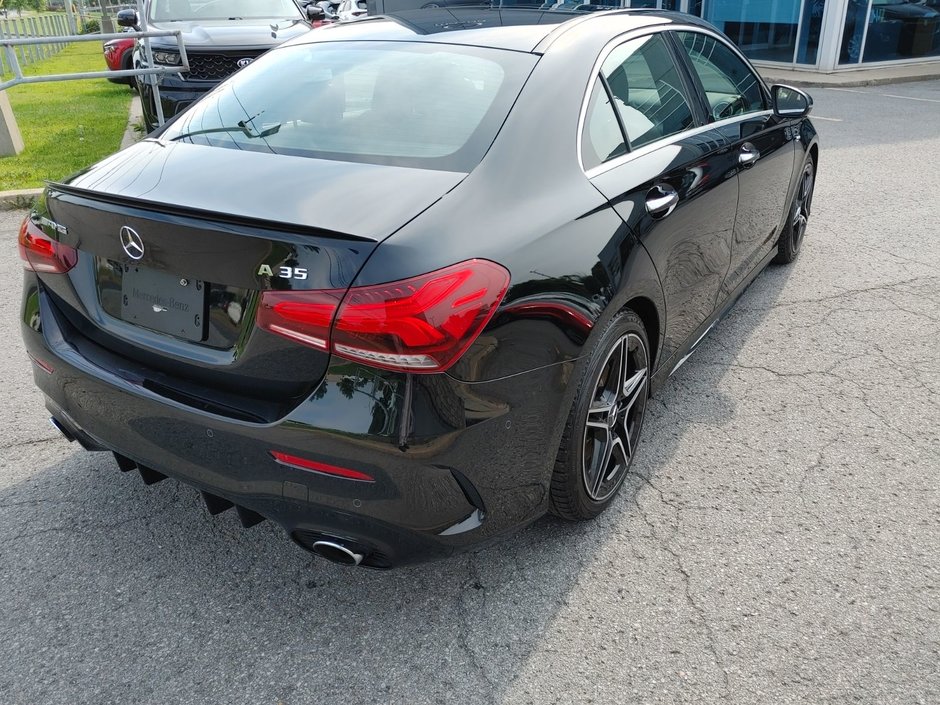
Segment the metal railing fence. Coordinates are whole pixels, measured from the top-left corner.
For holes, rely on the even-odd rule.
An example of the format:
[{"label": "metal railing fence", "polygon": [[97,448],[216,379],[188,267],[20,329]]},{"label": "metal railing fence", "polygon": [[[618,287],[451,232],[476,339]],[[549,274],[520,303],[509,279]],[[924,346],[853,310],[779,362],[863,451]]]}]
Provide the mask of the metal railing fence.
[{"label": "metal railing fence", "polygon": [[[56,40],[37,45],[20,45],[17,49],[19,66],[27,66],[54,55],[63,49],[67,42],[60,39],[73,34],[69,29],[66,16],[62,14],[44,14],[17,18],[10,17],[0,20],[0,39],[52,38]],[[12,72],[12,66],[4,54],[0,59],[0,71],[4,74]]]},{"label": "metal railing fence", "polygon": [[[0,83],[0,92],[15,85],[56,81],[153,75],[186,72],[190,67],[180,30],[168,31],[155,31],[125,32],[108,34],[69,35],[61,37],[32,37],[12,39],[8,38],[0,39],[0,45],[3,49],[5,59],[11,68],[13,78]],[[145,52],[150,54],[149,39],[155,37],[175,37],[182,65],[171,67],[154,66],[151,54],[148,64],[154,68],[143,68],[115,71],[110,70],[29,76],[24,76],[17,51],[27,50],[46,44],[63,42],[68,43],[86,41],[104,41],[123,38],[139,38],[144,40]]]}]

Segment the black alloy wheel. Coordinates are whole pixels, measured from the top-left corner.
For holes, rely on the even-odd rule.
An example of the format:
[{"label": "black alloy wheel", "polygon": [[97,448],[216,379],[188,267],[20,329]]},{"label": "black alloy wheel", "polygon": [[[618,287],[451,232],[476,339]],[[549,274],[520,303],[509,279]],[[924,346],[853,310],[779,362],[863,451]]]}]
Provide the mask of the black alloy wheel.
[{"label": "black alloy wheel", "polygon": [[800,251],[805,235],[811,210],[815,183],[815,169],[814,162],[810,159],[806,164],[800,177],[791,207],[789,220],[780,237],[778,244],[778,253],[773,262],[780,264],[786,264],[795,260]]},{"label": "black alloy wheel", "polygon": [[649,391],[650,359],[648,344],[642,322],[634,312],[627,310],[614,319],[595,350],[582,382],[566,428],[552,481],[552,511],[560,516],[569,519],[587,519],[595,516],[608,506],[623,483],[635,456],[643,423]]}]

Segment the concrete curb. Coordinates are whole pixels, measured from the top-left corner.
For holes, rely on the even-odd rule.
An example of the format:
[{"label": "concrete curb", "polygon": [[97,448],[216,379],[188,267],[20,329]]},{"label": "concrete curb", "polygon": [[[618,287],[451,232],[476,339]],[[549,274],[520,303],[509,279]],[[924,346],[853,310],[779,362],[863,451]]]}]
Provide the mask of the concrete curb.
[{"label": "concrete curb", "polygon": [[145,133],[134,128],[142,124],[143,115],[140,98],[139,94],[135,92],[130,105],[128,124],[122,139],[120,149],[124,149],[132,145],[141,139]]},{"label": "concrete curb", "polygon": [[[44,192],[42,188],[13,190],[0,192],[0,210],[14,210],[31,208],[34,201]],[[140,140],[144,134],[134,128],[139,124],[142,117],[142,110],[139,96],[135,92],[130,105],[128,121],[119,149],[124,149]]]},{"label": "concrete curb", "polygon": [[757,69],[768,83],[777,83],[792,84],[810,87],[859,87],[940,79],[940,63],[905,65],[827,74],[801,70],[790,70],[764,66]]},{"label": "concrete curb", "polygon": [[43,190],[42,188],[14,190],[0,192],[0,210],[14,210],[30,208],[35,200],[42,194]]}]

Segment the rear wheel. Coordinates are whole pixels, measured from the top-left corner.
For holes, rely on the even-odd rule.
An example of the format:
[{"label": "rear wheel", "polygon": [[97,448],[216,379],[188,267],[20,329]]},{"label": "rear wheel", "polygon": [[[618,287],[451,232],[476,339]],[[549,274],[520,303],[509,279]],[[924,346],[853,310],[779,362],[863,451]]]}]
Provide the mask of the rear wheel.
[{"label": "rear wheel", "polygon": [[625,310],[612,321],[596,346],[582,378],[565,430],[552,478],[551,493],[551,511],[560,517],[572,520],[590,519],[601,513],[612,501],[628,473],[634,457],[642,428],[649,391],[650,363],[649,346],[642,320],[632,310]]},{"label": "rear wheel", "polygon": [[787,264],[793,262],[799,254],[806,230],[811,209],[815,182],[815,165],[811,158],[804,166],[791,206],[788,222],[783,231],[778,242],[778,252],[773,261],[779,264]]}]

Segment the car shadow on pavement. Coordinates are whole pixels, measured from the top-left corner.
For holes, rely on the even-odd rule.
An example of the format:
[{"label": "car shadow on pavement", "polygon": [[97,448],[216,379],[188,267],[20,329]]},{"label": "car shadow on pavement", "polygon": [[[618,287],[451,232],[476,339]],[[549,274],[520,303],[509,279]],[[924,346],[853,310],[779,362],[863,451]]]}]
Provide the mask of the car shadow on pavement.
[{"label": "car shadow on pavement", "polygon": [[[722,393],[719,382],[785,284],[787,270],[770,268],[745,295],[747,313],[732,312],[650,405],[643,441],[628,484],[612,507],[594,522],[571,524],[547,518],[489,548],[435,563],[383,572],[340,568],[302,552],[270,521],[245,531],[232,512],[210,518],[195,490],[171,480],[146,488],[136,473],[120,474],[110,454],[74,453],[0,492],[1,631],[1,690],[14,702],[191,702],[312,703],[527,702],[531,681],[526,667],[535,652],[557,651],[549,660],[566,669],[580,660],[603,658],[604,645],[622,639],[649,653],[676,653],[669,637],[644,628],[646,610],[671,610],[687,627],[683,648],[698,656],[714,649],[708,627],[688,590],[688,574],[671,543],[678,526],[678,499],[669,488],[679,442],[695,427],[722,427],[731,416],[736,402]],[[585,622],[574,628],[597,631],[597,653],[570,654],[558,629],[575,604]],[[604,619],[615,602],[617,619]]]}]

